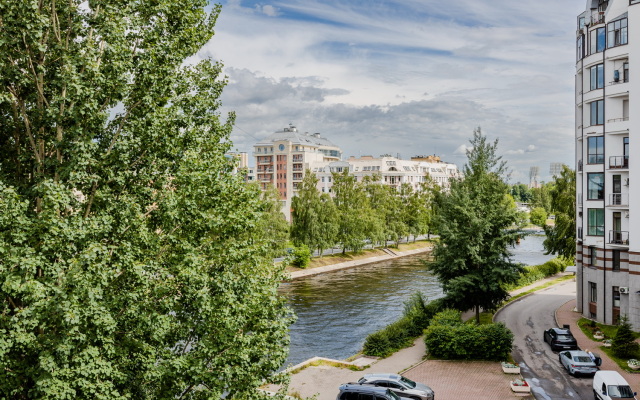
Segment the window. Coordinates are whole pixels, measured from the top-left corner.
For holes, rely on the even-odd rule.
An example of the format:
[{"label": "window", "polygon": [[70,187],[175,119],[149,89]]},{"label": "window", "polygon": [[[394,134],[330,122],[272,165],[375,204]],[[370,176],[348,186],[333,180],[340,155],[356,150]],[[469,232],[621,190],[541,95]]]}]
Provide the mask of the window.
[{"label": "window", "polygon": [[612,270],[615,271],[620,271],[620,250],[612,250]]},{"label": "window", "polygon": [[594,303],[597,302],[597,284],[593,282],[589,282],[589,301]]},{"label": "window", "polygon": [[605,48],[606,37],[605,34],[605,27],[595,29],[590,32],[589,42],[590,49],[589,54],[594,54],[598,52],[602,52]]},{"label": "window", "polygon": [[604,163],[604,138],[601,136],[597,137],[588,137],[588,164],[600,164]]},{"label": "window", "polygon": [[577,39],[576,46],[576,61],[579,61],[584,58],[584,35],[580,35]]},{"label": "window", "polygon": [[591,209],[588,209],[588,230],[587,235],[596,236],[604,236],[604,209],[600,208],[595,208]]},{"label": "window", "polygon": [[597,125],[602,125],[604,122],[604,100],[599,100],[590,103],[590,126]]},{"label": "window", "polygon": [[592,266],[597,266],[597,250],[596,248],[591,246],[591,247],[587,248],[589,249],[589,265]]},{"label": "window", "polygon": [[588,173],[588,186],[587,190],[588,194],[587,199],[590,200],[604,200],[604,173]]},{"label": "window", "polygon": [[625,82],[629,82],[629,63],[627,62],[623,64],[623,81]]},{"label": "window", "polygon": [[591,83],[590,88],[591,90],[600,89],[604,87],[604,66],[602,63],[590,68],[590,73]]},{"label": "window", "polygon": [[622,186],[621,175],[613,175],[612,178],[612,190],[613,194],[620,194],[621,192]]},{"label": "window", "polygon": [[627,44],[627,18],[624,18],[617,21],[612,22],[607,25],[607,47],[609,48],[621,45]]}]

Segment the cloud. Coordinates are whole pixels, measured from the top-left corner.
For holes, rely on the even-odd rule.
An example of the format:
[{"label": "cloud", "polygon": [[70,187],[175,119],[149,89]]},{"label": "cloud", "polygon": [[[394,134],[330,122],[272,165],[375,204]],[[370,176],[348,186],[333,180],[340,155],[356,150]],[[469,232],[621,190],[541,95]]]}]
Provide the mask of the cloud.
[{"label": "cloud", "polygon": [[466,144],[462,144],[456,148],[453,153],[453,154],[457,154],[466,155],[467,151],[469,151],[473,149],[473,147],[465,145]]},{"label": "cloud", "polygon": [[503,0],[455,0],[445,3],[433,0],[392,0],[374,3],[351,0],[280,0],[269,5],[251,0],[225,1],[216,28],[216,36],[195,58],[210,57],[224,62],[229,83],[222,96],[223,110],[236,110],[238,127],[232,138],[238,150],[251,151],[254,142],[293,121],[301,130],[318,131],[342,147],[347,155],[393,153],[408,157],[414,153],[439,154],[449,161],[465,163],[464,153],[456,152],[478,125],[492,140],[499,137],[499,151],[517,173],[525,177],[530,166],[541,165],[540,171],[548,170],[545,164],[553,162],[573,163],[574,74],[575,16],[582,11],[578,5],[545,0],[533,4]]}]

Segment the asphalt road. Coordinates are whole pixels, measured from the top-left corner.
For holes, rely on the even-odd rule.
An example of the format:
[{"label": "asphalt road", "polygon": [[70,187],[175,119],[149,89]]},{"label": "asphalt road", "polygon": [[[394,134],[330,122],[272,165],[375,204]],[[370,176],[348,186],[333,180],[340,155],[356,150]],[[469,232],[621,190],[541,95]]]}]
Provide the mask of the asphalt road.
[{"label": "asphalt road", "polygon": [[521,374],[531,384],[532,392],[537,400],[570,400],[589,399],[593,398],[592,383],[592,377],[571,377],[558,361],[558,353],[551,350],[549,346],[543,339],[544,331],[552,327],[557,327],[555,317],[555,310],[576,296],[575,283],[570,280],[525,297],[510,304],[498,313],[495,319],[499,322],[504,322],[514,334],[513,359],[521,365]]}]

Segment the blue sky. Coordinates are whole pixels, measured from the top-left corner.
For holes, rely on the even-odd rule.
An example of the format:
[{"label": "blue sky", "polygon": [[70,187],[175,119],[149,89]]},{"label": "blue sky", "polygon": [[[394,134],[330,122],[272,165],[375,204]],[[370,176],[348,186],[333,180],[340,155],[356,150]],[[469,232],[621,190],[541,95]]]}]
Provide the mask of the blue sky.
[{"label": "blue sky", "polygon": [[528,182],[529,168],[538,165],[542,180],[549,180],[549,163],[559,161],[573,166],[575,44],[576,16],[584,10],[584,0],[550,0],[528,1],[502,0],[339,0],[291,0],[273,1],[221,0],[222,11],[216,26],[216,35],[196,57],[210,57],[223,62],[229,82],[222,96],[223,112],[235,110],[237,118],[232,138],[235,150],[251,152],[254,142],[292,123],[302,131],[319,132],[343,149],[345,156],[392,154],[407,158],[416,155],[436,154],[461,166],[466,160],[464,151],[475,127],[479,126],[490,139],[499,138],[499,151],[512,169],[512,181]]}]

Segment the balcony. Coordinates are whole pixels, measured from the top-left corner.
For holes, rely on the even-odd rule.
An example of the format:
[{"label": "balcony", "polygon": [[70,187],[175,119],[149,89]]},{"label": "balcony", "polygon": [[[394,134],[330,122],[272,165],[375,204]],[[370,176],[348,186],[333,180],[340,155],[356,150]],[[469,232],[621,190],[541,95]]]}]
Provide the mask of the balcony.
[{"label": "balcony", "polygon": [[611,244],[615,245],[628,246],[629,244],[629,232],[627,231],[620,231],[610,230],[609,233],[609,239],[608,243]]},{"label": "balcony", "polygon": [[628,207],[629,203],[628,199],[629,195],[626,193],[614,193],[609,195],[609,199],[608,206],[617,207]]},{"label": "balcony", "polygon": [[292,162],[303,162],[303,157],[298,157],[294,155],[292,158]]},{"label": "balcony", "polygon": [[628,161],[629,156],[627,155],[623,155],[625,156],[613,156],[609,157],[609,169],[628,169]]}]

